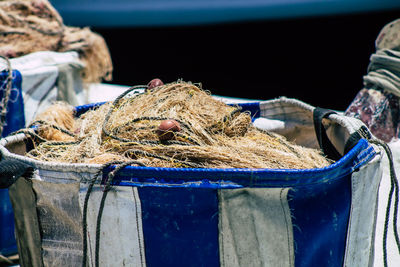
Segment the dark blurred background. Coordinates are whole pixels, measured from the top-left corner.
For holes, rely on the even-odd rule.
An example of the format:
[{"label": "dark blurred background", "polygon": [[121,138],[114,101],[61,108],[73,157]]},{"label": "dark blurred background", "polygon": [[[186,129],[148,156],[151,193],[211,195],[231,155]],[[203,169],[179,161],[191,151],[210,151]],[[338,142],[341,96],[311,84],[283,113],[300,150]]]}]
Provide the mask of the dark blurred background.
[{"label": "dark blurred background", "polygon": [[[124,18],[125,21],[139,22],[139,25],[125,25],[97,18],[98,24],[90,28],[104,37],[109,47],[114,65],[113,79],[110,83],[126,85],[146,84],[151,79],[157,77],[168,83],[180,79],[187,81],[199,82],[214,94],[234,97],[256,99],[268,99],[284,96],[296,98],[316,106],[340,110],[345,110],[363,85],[362,77],[366,74],[370,56],[375,50],[375,39],[384,25],[400,17],[400,2],[397,8],[389,8],[378,11],[373,10],[354,12],[340,12],[308,16],[291,16],[271,19],[229,20],[216,23],[178,23],[147,25],[145,19],[133,16],[131,20]],[[66,8],[54,1],[54,3],[67,23],[72,20],[72,12],[68,13]],[[155,19],[149,21],[157,21],[157,13],[150,13]],[[142,14],[139,9],[136,14]]]}]

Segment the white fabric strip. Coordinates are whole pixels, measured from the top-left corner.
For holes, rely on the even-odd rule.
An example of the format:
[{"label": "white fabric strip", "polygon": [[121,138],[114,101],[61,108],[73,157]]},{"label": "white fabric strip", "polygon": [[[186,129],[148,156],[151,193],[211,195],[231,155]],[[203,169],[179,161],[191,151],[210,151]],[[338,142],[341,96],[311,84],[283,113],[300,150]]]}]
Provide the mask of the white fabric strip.
[{"label": "white fabric strip", "polygon": [[[142,225],[141,206],[137,190],[135,187],[124,187],[114,187],[108,194],[106,199],[101,222],[100,245],[100,249],[99,260],[100,266],[133,266],[142,267],[146,266]],[[101,199],[103,194],[102,187],[95,185],[89,199],[87,216],[88,228],[88,252],[87,254],[90,266],[94,266],[95,261],[96,223]],[[88,184],[81,183],[79,198],[81,208],[83,212],[84,201],[87,190]]]},{"label": "white fabric strip", "polygon": [[[383,171],[383,175],[379,190],[379,197],[375,239],[375,257],[373,266],[380,267],[378,266],[383,266],[383,236],[386,213],[386,209],[390,190],[390,172],[388,159],[385,154],[382,163]],[[400,254],[396,245],[393,227],[393,218],[395,197],[393,193],[391,210],[389,221],[387,239],[387,254],[388,266],[398,266],[400,262]],[[389,143],[393,156],[394,166],[396,171],[397,179],[400,179],[400,139]],[[399,217],[400,219],[400,209],[396,215],[398,224],[400,226]],[[400,232],[400,228],[399,226],[396,231]]]},{"label": "white fabric strip", "polygon": [[251,266],[294,266],[293,230],[291,219],[290,211],[287,199],[288,188],[251,188],[244,189],[235,189],[219,190],[219,230],[220,262],[222,267]]},{"label": "white fabric strip", "polygon": [[355,266],[371,266],[374,255],[374,239],[378,199],[378,190],[382,173],[382,155],[377,154],[374,159],[358,171],[353,172],[351,180],[352,182],[352,195],[350,217],[348,229],[344,266],[350,267]]}]

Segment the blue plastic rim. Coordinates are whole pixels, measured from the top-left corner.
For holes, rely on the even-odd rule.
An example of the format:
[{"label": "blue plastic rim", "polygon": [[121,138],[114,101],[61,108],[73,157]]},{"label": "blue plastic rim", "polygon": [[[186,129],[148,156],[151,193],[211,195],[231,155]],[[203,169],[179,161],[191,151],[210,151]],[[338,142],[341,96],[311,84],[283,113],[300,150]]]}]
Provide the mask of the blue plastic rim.
[{"label": "blue plastic rim", "polygon": [[[369,162],[376,154],[375,150],[365,139],[361,139],[355,147],[338,161],[331,165],[323,168],[313,169],[210,169],[206,168],[202,169],[192,168],[166,168],[129,166],[120,171],[115,177],[113,181],[113,185],[130,186],[175,187],[212,188],[222,189],[227,188],[258,187],[299,187],[330,182],[341,178],[350,174]],[[116,167],[112,166],[105,170],[103,178],[107,180],[107,174]]]}]

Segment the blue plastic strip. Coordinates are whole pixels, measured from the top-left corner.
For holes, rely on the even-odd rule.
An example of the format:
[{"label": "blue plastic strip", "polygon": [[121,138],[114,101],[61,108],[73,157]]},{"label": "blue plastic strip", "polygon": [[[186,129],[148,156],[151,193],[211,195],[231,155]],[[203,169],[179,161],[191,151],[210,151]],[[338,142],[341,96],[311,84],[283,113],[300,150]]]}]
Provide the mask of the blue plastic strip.
[{"label": "blue plastic strip", "polygon": [[75,114],[73,114],[77,117],[80,117],[81,115],[89,110],[92,110],[97,108],[107,102],[99,102],[97,103],[89,104],[75,107]]},{"label": "blue plastic strip", "polygon": [[14,233],[14,226],[15,224],[14,219],[14,215],[9,195],[8,189],[0,189],[0,230],[1,228],[0,237],[0,254],[6,256],[16,254],[18,250],[16,241]]},{"label": "blue plastic strip", "polygon": [[[7,111],[6,118],[2,134],[2,138],[6,136],[13,132],[25,127],[25,122],[24,105],[22,91],[22,78],[20,72],[14,69],[13,73],[12,88],[11,90],[7,107]],[[8,71],[4,71],[0,73],[0,98],[2,100],[4,91],[7,85]]]},{"label": "blue plastic strip", "polygon": [[288,197],[292,220],[295,245],[295,267],[319,266],[334,267],[343,265],[344,256],[351,201],[351,175],[347,175],[341,179],[334,180],[323,184],[310,185],[297,187],[289,191]]},{"label": "blue plastic strip", "polygon": [[218,200],[216,190],[191,188],[156,188],[146,187],[138,189],[141,204],[146,263],[147,267],[158,266],[170,267],[181,266],[219,266],[218,223]]},{"label": "blue plastic strip", "polygon": [[251,116],[253,120],[256,118],[260,117],[260,112],[261,114],[259,102],[250,102],[248,103],[244,103],[234,104],[235,106],[239,106],[242,108],[242,112],[243,112],[247,111],[251,113]]}]

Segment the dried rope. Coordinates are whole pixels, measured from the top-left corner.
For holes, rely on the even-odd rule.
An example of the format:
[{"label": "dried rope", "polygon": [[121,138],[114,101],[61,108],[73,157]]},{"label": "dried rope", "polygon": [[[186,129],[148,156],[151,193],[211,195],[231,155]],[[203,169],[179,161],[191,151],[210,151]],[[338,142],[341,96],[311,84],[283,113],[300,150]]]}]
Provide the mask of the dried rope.
[{"label": "dried rope", "polygon": [[[21,129],[16,131],[9,134],[9,136],[17,135],[18,134],[23,133],[28,136],[29,136],[33,139],[35,138],[39,141],[45,143],[49,146],[54,145],[54,146],[61,145],[72,145],[80,143],[80,141],[54,141],[48,140],[37,134],[33,128],[27,128],[25,129]],[[47,124],[51,127],[66,133],[69,134],[74,137],[75,135],[67,130],[62,128],[55,125]]]},{"label": "dried rope", "polygon": [[64,25],[63,20],[58,12],[48,0],[32,0],[28,1],[12,0],[0,1],[0,37],[2,37],[0,50],[0,54],[12,58],[18,57],[40,51],[48,51],[63,52],[74,51],[79,54],[79,58],[85,65],[81,73],[84,82],[101,82],[101,79],[110,80],[112,76],[112,64],[111,57],[106,42],[100,35],[93,32],[88,28],[83,28],[68,26]]},{"label": "dried rope", "polygon": [[147,157],[151,157],[159,159],[166,161],[170,161],[184,165],[188,167],[197,168],[202,168],[202,166],[198,164],[192,162],[188,162],[176,159],[175,159],[172,157],[161,156],[156,154],[150,153],[145,151],[132,149],[130,149],[126,151],[123,154],[129,156],[133,154],[134,155],[138,155],[136,154],[142,155]]},{"label": "dried rope", "polygon": [[[135,159],[150,165],[153,159],[154,166],[173,167],[189,167],[202,168],[210,166],[227,167],[264,167],[289,168],[293,167],[304,168],[314,168],[329,163],[316,151],[299,148],[278,135],[265,134],[251,125],[251,116],[247,111],[242,113],[239,107],[227,105],[213,99],[205,92],[189,83],[168,84],[148,90],[142,85],[131,87],[120,95],[113,101],[101,106],[97,111],[91,110],[74,120],[69,106],[57,106],[51,107],[38,117],[32,125],[40,127],[36,133],[49,140],[60,141],[79,141],[77,146],[70,142],[50,143],[46,140],[33,139],[38,144],[29,156],[33,158],[54,161],[96,163],[103,163],[113,160],[127,161]],[[162,135],[164,124],[172,122],[167,120],[174,120],[177,129],[171,130],[166,138]],[[278,158],[263,156],[265,151],[270,155],[276,151]],[[281,164],[280,159],[287,160],[287,165]],[[72,132],[60,132],[64,128]],[[50,145],[65,145],[58,148]],[[303,157],[307,157],[307,162],[303,163]],[[42,121],[49,121],[48,125]]]},{"label": "dried rope", "polygon": [[[107,125],[112,114],[114,109],[118,107],[120,102],[122,98],[131,92],[138,89],[147,88],[147,86],[140,85],[138,86],[134,86],[128,89],[116,98],[113,102],[105,117],[102,127],[102,130],[105,135],[113,139],[123,142],[128,142],[134,144],[159,145],[190,145],[190,144],[183,142],[172,140],[159,141],[149,140],[135,140],[124,138],[119,137],[113,134],[107,129]],[[126,155],[130,154],[140,154],[149,157],[151,157],[167,161],[177,162],[186,166],[196,168],[201,168],[201,165],[196,164],[178,160],[174,159],[171,157],[165,157],[143,151],[137,150],[129,150],[125,152]],[[123,127],[131,123],[146,120],[165,120],[169,118],[157,117],[152,117],[147,116],[143,117],[136,118],[112,130],[117,131],[121,127]],[[182,137],[190,142],[195,145],[199,145],[199,143],[193,139],[188,136],[184,135],[180,133],[174,133],[178,136]],[[178,119],[174,119],[182,125],[186,129],[193,134],[193,131],[190,126],[186,123]],[[133,98],[134,98],[141,94],[136,94]]]},{"label": "dried rope", "polygon": [[63,128],[53,124],[51,124],[45,121],[41,120],[37,120],[33,122],[27,127],[37,126],[39,124],[45,125],[60,131],[72,137],[76,137],[77,136],[73,133]]},{"label": "dried rope", "polygon": [[[160,141],[154,141],[148,140],[136,141],[124,138],[119,137],[114,135],[107,135],[110,137],[119,141],[124,142],[134,142],[144,144],[154,144],[154,145],[162,143],[163,144],[171,144],[190,145],[188,143],[170,140]],[[121,125],[113,129],[113,132],[117,131],[121,128],[133,123],[135,123],[141,121],[153,121],[151,120],[161,121],[170,119],[172,118],[157,117],[153,117],[146,116],[142,117],[136,118]],[[175,135],[185,139],[194,144],[195,145],[200,145],[199,143],[190,137],[177,132]],[[177,121],[182,126],[190,132],[193,133],[193,131],[190,126],[186,123],[180,120],[176,119],[173,120]],[[134,128],[138,130],[141,129],[146,129],[145,127],[141,127],[139,128]]]}]

